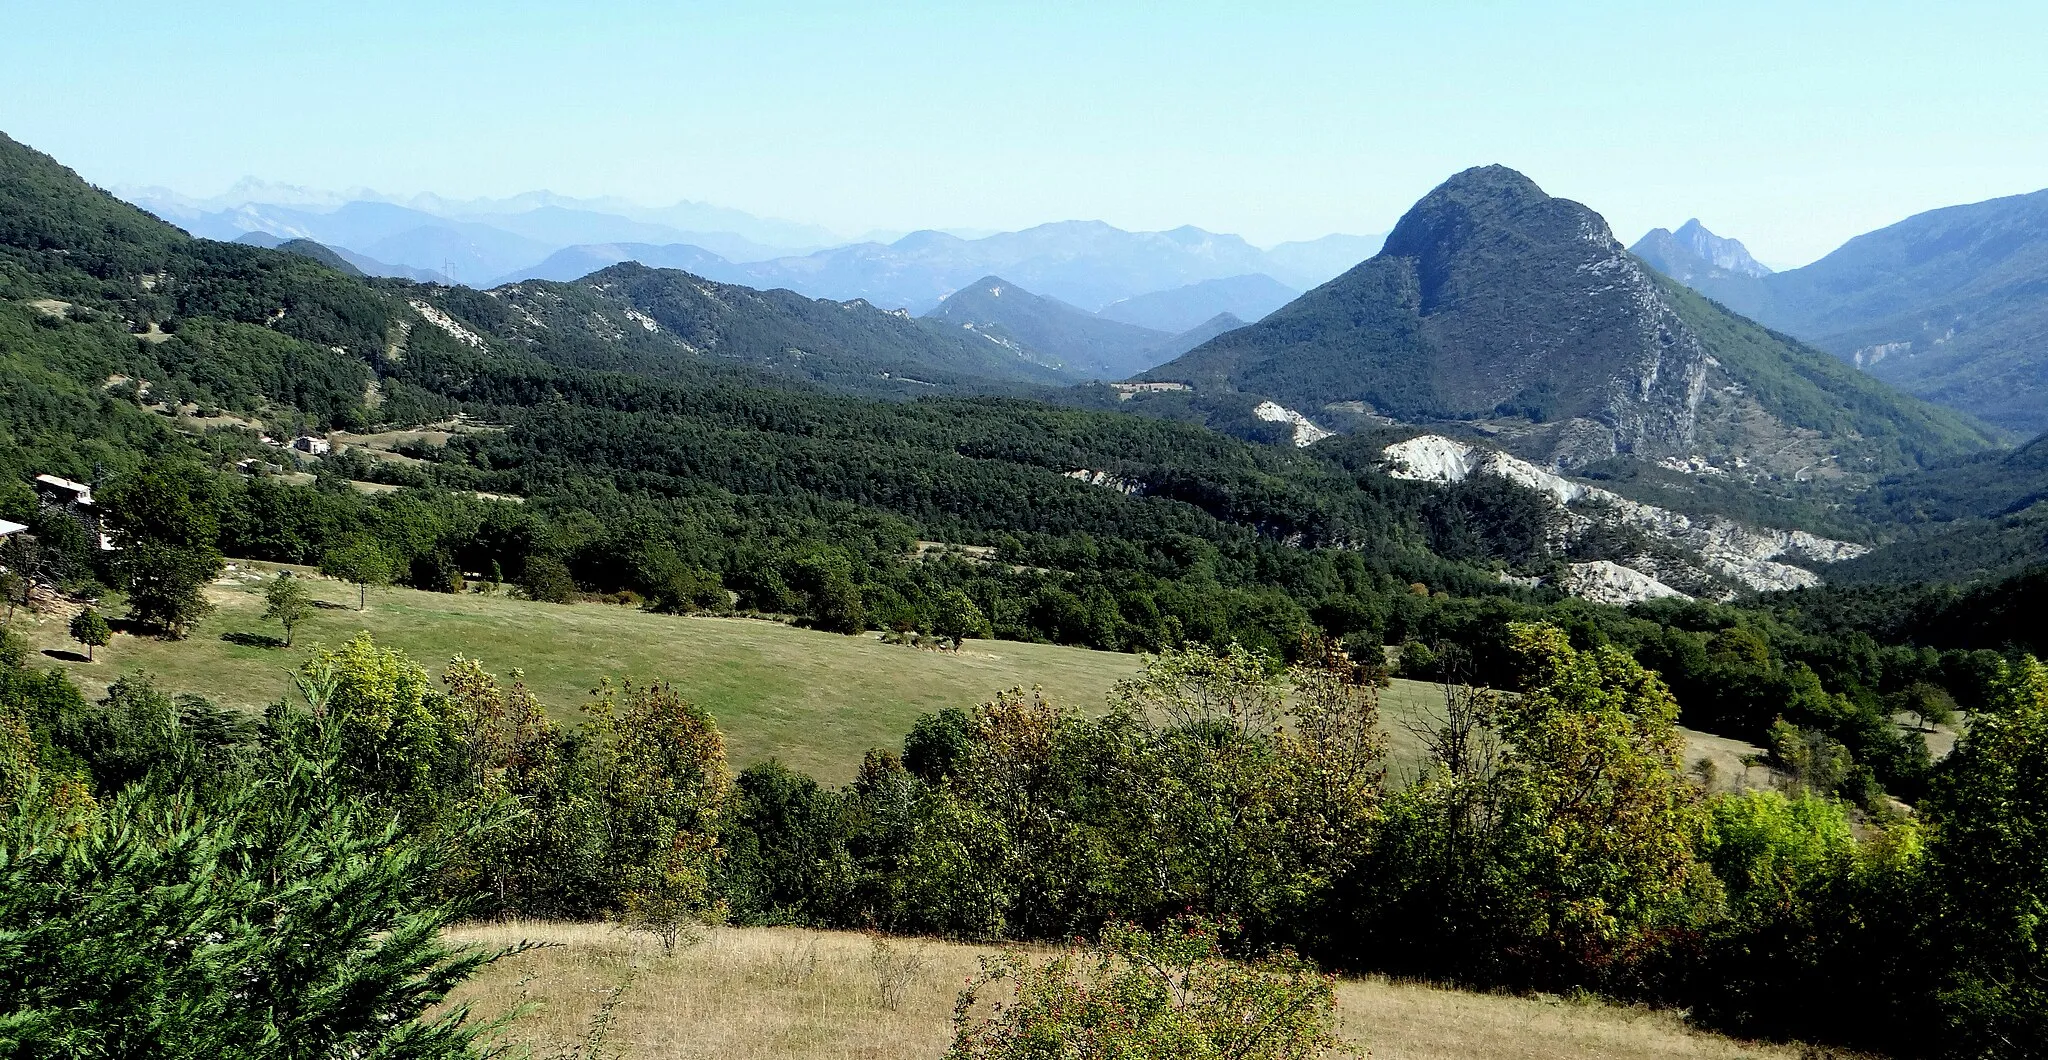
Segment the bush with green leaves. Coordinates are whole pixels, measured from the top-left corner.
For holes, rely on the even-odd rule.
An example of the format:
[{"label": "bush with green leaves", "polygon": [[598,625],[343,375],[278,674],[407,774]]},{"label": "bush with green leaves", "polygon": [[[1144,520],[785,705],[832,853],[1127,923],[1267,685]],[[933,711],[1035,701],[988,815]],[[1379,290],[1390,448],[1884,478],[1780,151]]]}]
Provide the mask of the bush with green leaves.
[{"label": "bush with green leaves", "polygon": [[983,959],[983,971],[959,997],[954,1016],[954,1039],[946,1060],[1038,1060],[1055,1057],[1098,1057],[1122,1060],[1301,1060],[1358,1053],[1337,1035],[1334,981],[1307,962],[1284,953],[1251,960],[1228,960],[1221,945],[1225,934],[1210,922],[1187,917],[1154,934],[1122,923],[1106,927],[1097,946],[1070,946],[1043,960],[1014,951]]},{"label": "bush with green leaves", "polygon": [[1556,626],[1511,624],[1508,631],[1528,678],[1525,690],[1513,696],[1446,687],[1446,709],[1424,735],[1431,755],[1418,782],[1390,796],[1370,854],[1340,899],[1364,937],[1351,942],[1353,951],[1389,970],[1516,987],[1631,989],[1657,958],[1665,940],[1696,929],[1714,902],[1711,875],[1695,856],[1702,820],[1697,793],[1682,774],[1676,704],[1661,681],[1617,648],[1576,649]]},{"label": "bush with green leaves", "polygon": [[2026,656],[2008,666],[1991,710],[1976,718],[1939,772],[1923,810],[1930,829],[1927,871],[1936,900],[1929,955],[1949,1051],[1954,1055],[2011,1058],[2048,1056],[2048,868],[2048,666]]}]

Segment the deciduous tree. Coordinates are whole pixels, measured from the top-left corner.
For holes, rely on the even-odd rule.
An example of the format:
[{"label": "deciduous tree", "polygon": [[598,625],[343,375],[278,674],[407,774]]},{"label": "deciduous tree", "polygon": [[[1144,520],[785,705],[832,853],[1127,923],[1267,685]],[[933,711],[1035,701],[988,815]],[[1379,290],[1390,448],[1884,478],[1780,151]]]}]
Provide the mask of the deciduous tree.
[{"label": "deciduous tree", "polygon": [[89,663],[93,658],[93,650],[111,642],[113,632],[107,620],[93,608],[87,606],[73,618],[69,626],[69,633],[73,640],[87,647]]},{"label": "deciduous tree", "polygon": [[374,542],[367,539],[358,539],[342,547],[330,551],[321,557],[320,569],[323,574],[356,584],[359,589],[359,610],[366,609],[367,589],[370,585],[386,585],[391,580],[394,565],[389,555]]},{"label": "deciduous tree", "polygon": [[282,571],[265,589],[266,604],[265,618],[279,623],[284,632],[284,646],[292,647],[296,628],[311,613],[311,599],[302,581],[289,571]]}]

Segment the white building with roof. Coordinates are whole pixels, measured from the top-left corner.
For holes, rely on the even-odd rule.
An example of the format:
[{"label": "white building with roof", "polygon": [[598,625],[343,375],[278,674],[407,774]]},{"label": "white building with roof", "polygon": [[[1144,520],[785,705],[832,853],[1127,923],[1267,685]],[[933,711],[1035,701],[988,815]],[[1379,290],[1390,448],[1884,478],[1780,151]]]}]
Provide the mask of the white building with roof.
[{"label": "white building with roof", "polygon": [[63,507],[88,507],[94,504],[91,486],[54,475],[43,474],[35,477],[35,487],[40,497],[45,503]]}]

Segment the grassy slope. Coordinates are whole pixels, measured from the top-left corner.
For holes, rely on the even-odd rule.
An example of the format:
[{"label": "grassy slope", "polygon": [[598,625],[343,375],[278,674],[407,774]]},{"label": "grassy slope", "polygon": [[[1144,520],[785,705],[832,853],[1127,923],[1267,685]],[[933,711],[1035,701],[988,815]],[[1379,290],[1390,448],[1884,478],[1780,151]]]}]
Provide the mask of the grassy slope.
[{"label": "grassy slope", "polygon": [[[583,1041],[602,998],[632,977],[613,1010],[614,1022],[605,1053],[627,1060],[660,1057],[928,1060],[946,1051],[954,998],[986,948],[927,940],[890,940],[894,955],[915,957],[921,967],[904,982],[899,1006],[884,1008],[871,938],[855,934],[776,929],[722,929],[672,959],[663,959],[654,944],[600,924],[516,923],[463,928],[457,938],[496,947],[521,938],[558,943],[491,967],[458,995],[487,1017],[525,1003],[533,1006],[506,1035],[538,1056],[565,1055],[564,1048]],[[1343,1032],[1379,1060],[1622,1060],[1723,1060],[1795,1057],[1795,1050],[1746,1044],[1690,1031],[1673,1015],[1548,998],[1489,996],[1379,980],[1349,980],[1338,986]]]},{"label": "grassy slope", "polygon": [[[457,653],[474,657],[501,676],[523,669],[529,686],[558,719],[573,723],[590,689],[607,676],[669,680],[718,719],[735,763],[742,766],[774,756],[831,784],[850,780],[867,748],[897,746],[917,715],[946,707],[969,707],[1008,687],[1040,685],[1056,700],[1088,711],[1100,710],[1111,687],[1142,663],[1136,655],[1005,641],[975,641],[957,655],[882,644],[876,635],[848,637],[755,620],[668,616],[601,604],[549,605],[497,596],[435,594],[406,589],[372,589],[368,610],[357,612],[354,587],[314,575],[307,582],[320,607],[302,627],[291,650],[259,643],[278,628],[262,619],[261,585],[275,565],[243,562],[208,592],[218,609],[184,642],[120,635],[88,665],[66,634],[68,615],[16,616],[37,649],[95,694],[123,674],[147,671],[171,692],[198,692],[224,705],[257,710],[289,691],[288,672],[315,649],[339,645],[363,630],[436,670]],[[1442,702],[1437,685],[1397,679],[1380,697],[1394,781],[1412,780],[1423,740],[1410,729]],[[1706,753],[1718,760],[1724,779],[1741,768],[1730,741],[1690,734],[1687,763]],[[255,634],[259,644],[229,641],[233,634]]]},{"label": "grassy slope", "polygon": [[[317,577],[308,582],[317,600],[346,607],[321,608],[301,627],[292,650],[228,642],[222,635],[241,631],[275,636],[278,627],[263,621],[259,579],[210,590],[218,610],[182,643],[121,635],[91,663],[56,660],[90,688],[98,688],[127,672],[148,671],[172,691],[198,691],[226,705],[255,708],[281,697],[288,688],[287,671],[318,646],[337,646],[364,629],[386,645],[403,649],[436,672],[454,654],[473,656],[502,676],[517,668],[556,717],[569,722],[600,678],[667,679],[716,716],[740,765],[774,756],[832,782],[850,779],[865,748],[896,745],[919,713],[978,702],[1007,687],[1040,684],[1059,700],[1085,706],[1099,705],[1110,686],[1139,665],[1136,656],[1009,642],[973,642],[960,654],[932,652],[751,620],[667,616],[597,604],[557,606],[497,597],[435,594],[403,589],[372,590],[368,611],[356,612],[354,587]],[[34,647],[70,651],[62,622],[50,617],[32,629]]]}]

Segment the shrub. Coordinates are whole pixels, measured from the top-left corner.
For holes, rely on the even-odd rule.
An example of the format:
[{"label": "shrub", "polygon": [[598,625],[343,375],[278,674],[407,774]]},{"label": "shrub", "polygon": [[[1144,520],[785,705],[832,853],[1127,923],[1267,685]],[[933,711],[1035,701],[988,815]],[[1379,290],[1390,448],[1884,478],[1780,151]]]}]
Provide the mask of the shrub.
[{"label": "shrub", "polygon": [[[1225,960],[1214,924],[1186,918],[1155,934],[1126,925],[1111,925],[1095,947],[1071,947],[1041,962],[1012,951],[983,960],[983,973],[961,994],[954,1013],[955,1038],[946,1060],[1022,1060],[1046,1057],[1111,1057],[1138,1060],[1298,1060],[1353,1051],[1336,1034],[1334,981],[1306,962],[1285,954],[1249,962]],[[985,1002],[985,996],[1005,982],[1015,989],[1010,1001]]]}]

